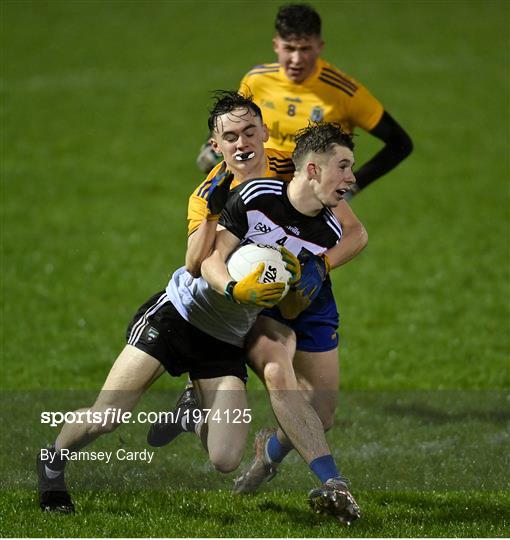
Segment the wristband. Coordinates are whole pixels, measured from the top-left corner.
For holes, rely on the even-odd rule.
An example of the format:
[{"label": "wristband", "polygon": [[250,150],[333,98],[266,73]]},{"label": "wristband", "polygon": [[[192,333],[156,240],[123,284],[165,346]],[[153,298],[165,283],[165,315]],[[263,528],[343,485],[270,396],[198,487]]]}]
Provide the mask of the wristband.
[{"label": "wristband", "polygon": [[218,221],[219,219],[219,214],[208,214],[206,218],[206,221]]},{"label": "wristband", "polygon": [[237,281],[233,280],[226,285],[224,292],[225,297],[231,301],[234,302],[233,290],[237,283]]}]

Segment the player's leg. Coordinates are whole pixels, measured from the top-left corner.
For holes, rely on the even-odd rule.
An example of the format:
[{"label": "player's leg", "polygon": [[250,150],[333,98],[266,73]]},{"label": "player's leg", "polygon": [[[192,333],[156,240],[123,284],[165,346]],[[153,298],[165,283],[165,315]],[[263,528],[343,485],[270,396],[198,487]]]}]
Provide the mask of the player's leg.
[{"label": "player's leg", "polygon": [[[63,513],[74,513],[74,506],[67,491],[64,474],[68,451],[76,451],[85,446],[102,434],[113,431],[119,424],[113,420],[113,411],[131,411],[147,387],[160,376],[164,369],[158,360],[146,353],[130,345],[126,345],[116,360],[95,403],[89,408],[80,409],[77,413],[82,413],[79,422],[65,423],[54,444],[45,451],[41,451],[37,457],[38,486],[40,508],[44,511],[55,511]],[[87,413],[100,414],[101,422],[90,422]]]},{"label": "player's leg", "polygon": [[338,355],[338,348],[336,347],[328,351],[315,352],[303,351],[296,351],[294,358],[294,368],[300,389],[306,399],[312,406],[321,420],[325,432],[329,430],[333,426],[334,420],[334,416],[338,401],[338,392],[340,377]]},{"label": "player's leg", "polygon": [[[296,351],[293,363],[299,388],[306,401],[313,407],[322,423],[324,431],[329,430],[333,424],[334,414],[338,397],[339,371],[337,356],[339,350],[336,348],[330,351],[318,352]],[[258,476],[263,481],[267,481],[276,475],[276,468],[294,447],[282,429],[265,428],[256,434],[255,443],[255,451],[259,458],[259,463],[264,465],[264,471]],[[258,488],[253,477],[249,487],[238,485],[237,492],[254,491]]]},{"label": "player's leg", "polygon": [[[145,352],[130,345],[126,345],[115,361],[95,402],[90,408],[80,409],[80,412],[98,413],[103,420],[100,422],[66,423],[57,438],[55,445],[56,450],[67,449],[74,451],[82,448],[104,433],[108,433],[117,428],[119,424],[113,420],[113,414],[107,413],[114,410],[124,412],[132,411],[147,388],[164,372],[164,368],[158,360]],[[85,414],[81,417],[86,419]]]},{"label": "player's leg", "polygon": [[[321,421],[324,431],[327,432],[333,425],[335,412],[338,400],[339,374],[338,349],[336,346],[333,350],[314,352],[297,350],[294,356],[293,365],[299,388],[304,398],[313,408]],[[279,454],[275,457],[275,461],[281,462],[292,446],[288,438],[282,430],[278,429],[277,436],[282,448]]]},{"label": "player's leg", "polygon": [[293,367],[293,358],[295,350],[295,336],[293,331],[287,326],[265,316],[260,316],[250,336],[247,352],[251,365],[264,382],[268,391],[273,410],[280,425],[289,439],[293,441],[293,445],[308,464],[316,458],[331,453],[324,437],[322,425],[314,410],[306,401],[299,390],[297,379]]},{"label": "player's leg", "polygon": [[[250,364],[266,384],[273,410],[280,426],[292,444],[322,482],[334,477],[338,477],[339,473],[324,435],[322,423],[317,414],[299,390],[297,379],[293,369],[292,360],[294,353],[295,339],[293,331],[285,325],[271,318],[260,316],[248,342],[248,354]],[[250,489],[245,489],[251,477],[256,476],[261,472],[257,466],[257,472],[249,470],[237,480],[235,491],[246,492]],[[277,437],[271,436],[267,441],[265,457],[270,459],[271,446],[278,446]]]},{"label": "player's leg", "polygon": [[242,379],[235,376],[227,376],[210,379],[198,379],[193,382],[202,414],[202,421],[197,427],[197,433],[201,438],[210,460],[214,467],[221,472],[227,473],[236,469],[241,461],[246,445],[251,417],[246,415],[248,408],[245,385]]},{"label": "player's leg", "polygon": [[[119,425],[114,421],[114,415],[108,412],[114,409],[124,412],[132,410],[147,387],[163,373],[164,369],[159,359],[164,353],[166,344],[160,323],[169,302],[164,292],[160,292],[148,300],[138,311],[128,327],[127,338],[128,343],[117,358],[108,375],[99,395],[92,407],[78,410],[80,422],[65,423],[55,443],[46,450],[39,453],[37,459],[40,507],[44,511],[73,512],[74,507],[68,494],[64,478],[64,472],[68,451],[78,450],[88,444],[100,435],[111,431]],[[89,413],[94,413],[100,417],[101,422],[93,421]]]},{"label": "player's leg", "polygon": [[[336,404],[339,377],[338,372],[338,333],[339,317],[331,287],[327,286],[321,292],[314,304],[293,321],[285,321],[277,310],[268,311],[268,316],[282,323],[289,324],[296,333],[296,351],[293,361],[293,366],[301,393],[312,406],[320,418],[322,424],[328,428],[332,423],[332,417]],[[266,443],[267,453],[273,463],[280,463],[292,448],[289,438],[280,428],[276,435],[269,437]],[[317,392],[311,390],[316,386]]]}]

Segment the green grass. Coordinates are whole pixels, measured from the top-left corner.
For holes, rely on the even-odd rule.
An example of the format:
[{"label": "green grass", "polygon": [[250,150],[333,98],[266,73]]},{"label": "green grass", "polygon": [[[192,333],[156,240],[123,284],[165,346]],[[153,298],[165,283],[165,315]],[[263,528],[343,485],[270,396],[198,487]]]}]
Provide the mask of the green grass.
[{"label": "green grass", "polygon": [[34,494],[26,491],[5,496],[0,512],[3,533],[29,537],[83,537],[93,531],[103,537],[272,537],[276,534],[282,537],[419,537],[423,536],[444,537],[497,537],[508,535],[510,497],[505,493],[460,493],[436,494],[428,492],[398,493],[374,492],[359,492],[359,500],[365,510],[365,518],[349,528],[342,527],[333,521],[311,513],[301,495],[275,489],[270,493],[259,494],[253,497],[237,498],[229,493],[187,492],[82,493],[77,513],[74,517],[42,515],[35,507]]},{"label": "green grass", "polygon": [[[305,466],[293,457],[272,488],[252,499],[233,499],[228,492],[231,480],[209,471],[202,449],[185,441],[170,452],[157,454],[160,469],[145,470],[146,479],[159,478],[158,489],[136,489],[135,479],[143,483],[144,469],[121,490],[112,471],[102,468],[97,492],[88,491],[78,466],[73,479],[79,513],[73,518],[41,515],[34,504],[32,463],[35,450],[55,436],[55,430],[39,424],[41,407],[92,399],[122,344],[125,327],[137,307],[163,285],[184,259],[186,236],[185,216],[188,195],[202,178],[193,161],[205,134],[210,90],[235,87],[250,66],[273,59],[270,42],[277,2],[221,2],[5,1],[1,3],[1,296],[2,407],[2,536],[509,536],[508,495],[503,484],[508,433],[510,257],[508,163],[509,8],[505,2],[314,2],[324,19],[325,57],[368,86],[413,137],[416,149],[411,158],[352,202],[369,233],[369,246],[359,258],[334,273],[334,286],[341,313],[341,406],[329,439],[342,468],[353,481],[365,518],[349,530],[309,513],[304,494],[314,483]],[[138,425],[93,446],[142,445],[144,429]],[[360,164],[378,149],[378,143],[362,133],[357,140],[357,160]],[[173,484],[176,471],[191,470],[183,488],[206,482],[207,493],[185,493]],[[163,376],[154,389],[177,391],[183,381]],[[253,377],[248,386],[255,411],[264,409]],[[164,399],[152,390],[142,407]]]}]

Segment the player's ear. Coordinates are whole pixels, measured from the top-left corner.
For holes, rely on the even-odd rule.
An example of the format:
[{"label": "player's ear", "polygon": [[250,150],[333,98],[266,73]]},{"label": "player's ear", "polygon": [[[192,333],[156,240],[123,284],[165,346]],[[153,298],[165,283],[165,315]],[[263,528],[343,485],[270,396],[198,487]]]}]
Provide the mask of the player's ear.
[{"label": "player's ear", "polygon": [[212,136],[209,140],[210,145],[213,150],[218,154],[223,155],[223,154],[215,138],[213,137]]},{"label": "player's ear", "polygon": [[278,36],[276,36],[272,39],[273,49],[275,53],[278,53],[278,47],[279,43]]},{"label": "player's ear", "polygon": [[263,142],[266,143],[269,139],[269,132],[266,124],[263,124]]},{"label": "player's ear", "polygon": [[308,161],[306,165],[307,176],[309,180],[319,180],[319,176],[320,168],[315,162]]}]

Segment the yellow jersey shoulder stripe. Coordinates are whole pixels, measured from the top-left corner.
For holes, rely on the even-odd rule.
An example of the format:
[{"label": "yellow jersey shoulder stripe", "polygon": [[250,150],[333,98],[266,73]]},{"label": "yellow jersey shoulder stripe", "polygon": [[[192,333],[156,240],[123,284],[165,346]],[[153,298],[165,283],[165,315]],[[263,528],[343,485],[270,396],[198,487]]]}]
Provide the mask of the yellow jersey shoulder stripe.
[{"label": "yellow jersey shoulder stripe", "polygon": [[255,66],[247,73],[247,76],[270,73],[275,73],[279,72],[280,68],[280,64],[279,63],[275,63],[273,64],[263,64]]},{"label": "yellow jersey shoulder stripe", "polygon": [[339,71],[335,69],[327,67],[323,67],[322,72],[323,76],[328,76],[338,82],[344,84],[348,88],[354,92],[359,88],[355,83],[355,82],[347,77]]},{"label": "yellow jersey shoulder stripe", "polygon": [[281,163],[279,164],[283,164],[292,163],[292,159],[290,157],[288,158],[279,158],[275,156],[269,156],[268,154],[268,158],[270,162],[274,162],[276,164]]},{"label": "yellow jersey shoulder stripe", "polygon": [[197,196],[203,198],[206,194],[211,186],[212,182],[212,180],[207,180],[203,182],[203,183],[199,188],[197,191]]},{"label": "yellow jersey shoulder stripe", "polygon": [[334,87],[352,97],[354,96],[354,91],[345,86],[340,82],[335,79],[331,78],[324,74],[319,75],[319,80],[330,86]]}]

